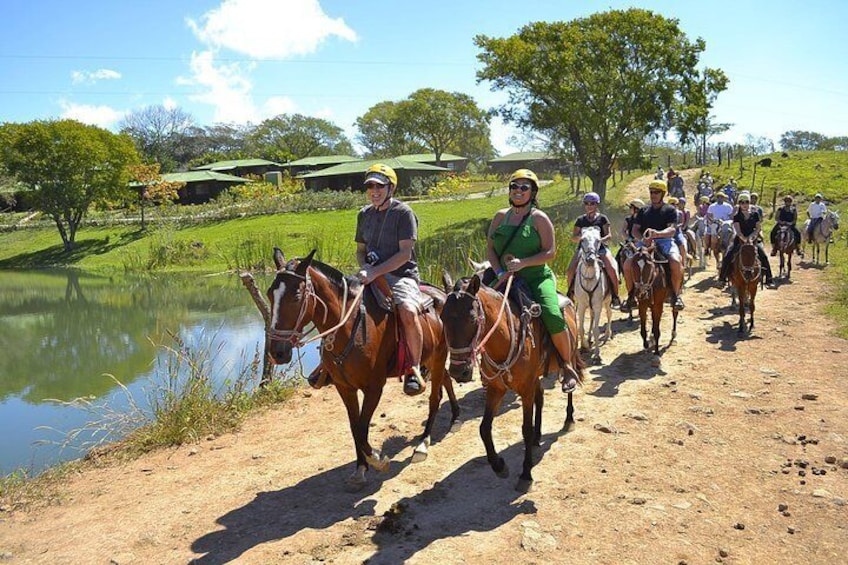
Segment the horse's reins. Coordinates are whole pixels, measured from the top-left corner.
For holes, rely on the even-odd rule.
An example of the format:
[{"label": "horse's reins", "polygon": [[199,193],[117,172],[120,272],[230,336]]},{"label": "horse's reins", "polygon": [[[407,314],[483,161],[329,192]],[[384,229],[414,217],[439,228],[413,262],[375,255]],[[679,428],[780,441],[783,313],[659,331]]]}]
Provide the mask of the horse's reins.
[{"label": "horse's reins", "polygon": [[[583,283],[583,276],[578,277],[580,286],[589,296],[589,302],[592,303],[594,293],[600,284],[603,274],[598,264],[597,255],[592,261],[594,264],[594,269],[596,274],[594,286],[590,289],[586,288]],[[588,261],[585,253],[581,245],[580,251],[581,255],[581,262]],[[578,271],[582,276],[582,269],[578,266]]]},{"label": "horse's reins", "polygon": [[[736,262],[737,260],[743,279],[747,282],[751,282],[760,277],[761,271],[761,265],[756,254],[756,247],[751,242],[747,242],[740,245],[739,251],[737,253]],[[754,249],[754,259],[753,263],[749,265],[745,265],[743,261],[741,252],[744,247],[749,247]]]}]

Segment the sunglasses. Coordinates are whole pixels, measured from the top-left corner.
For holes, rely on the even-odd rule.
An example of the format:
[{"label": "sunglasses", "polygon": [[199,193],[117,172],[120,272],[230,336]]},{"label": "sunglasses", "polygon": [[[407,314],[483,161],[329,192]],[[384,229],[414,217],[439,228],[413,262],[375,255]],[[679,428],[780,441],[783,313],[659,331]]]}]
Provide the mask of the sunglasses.
[{"label": "sunglasses", "polygon": [[663,194],[663,191],[657,190],[649,190],[649,193],[652,194]]},{"label": "sunglasses", "polygon": [[387,185],[382,184],[374,182],[369,182],[364,185],[366,189],[366,190],[373,189],[382,189],[386,187]]},{"label": "sunglasses", "polygon": [[584,201],[583,204],[586,205],[595,205],[595,207],[598,203],[590,201]]},{"label": "sunglasses", "polygon": [[533,185],[528,183],[509,183],[509,190],[519,190],[523,192],[530,191],[533,187]]}]

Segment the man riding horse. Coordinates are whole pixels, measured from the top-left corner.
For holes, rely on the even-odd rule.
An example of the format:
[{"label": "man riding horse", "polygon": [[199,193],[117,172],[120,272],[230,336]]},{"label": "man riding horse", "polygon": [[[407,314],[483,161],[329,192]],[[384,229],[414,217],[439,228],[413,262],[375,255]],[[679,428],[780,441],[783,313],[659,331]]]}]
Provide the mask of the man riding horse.
[{"label": "man riding horse", "polygon": [[765,274],[766,285],[772,288],[773,284],[772,274],[768,258],[762,243],[762,219],[757,210],[752,211],[750,193],[742,191],[738,196],[739,210],[733,218],[733,228],[735,237],[733,242],[726,252],[722,262],[719,278],[719,282],[723,284],[727,282],[733,260],[741,245],[745,243],[756,245],[761,268]]},{"label": "man riding horse", "polygon": [[808,243],[813,244],[814,242],[814,233],[816,228],[821,222],[827,213],[827,207],[824,201],[821,193],[816,193],[814,197],[814,201],[808,206],[807,215],[810,221],[807,231],[807,237]]},{"label": "man riding horse", "polygon": [[784,204],[777,212],[777,221],[770,233],[770,240],[772,247],[771,256],[776,256],[778,252],[777,243],[778,234],[781,226],[788,226],[792,231],[795,241],[796,246],[800,246],[801,242],[801,235],[796,225],[798,218],[797,210],[793,204],[793,196],[787,195],[783,198]]},{"label": "man riding horse", "polygon": [[[655,180],[649,184],[650,201],[649,205],[641,209],[634,221],[633,235],[638,241],[637,246],[649,245],[653,242],[661,253],[668,259],[671,275],[671,284],[673,291],[673,307],[675,311],[683,310],[684,306],[681,295],[683,283],[683,270],[681,253],[673,239],[677,229],[677,210],[663,201],[668,190],[665,181]],[[628,293],[627,301],[622,304],[621,308],[622,312],[629,312],[635,305],[634,287],[632,263],[633,256],[626,261],[624,271],[625,281]]]}]

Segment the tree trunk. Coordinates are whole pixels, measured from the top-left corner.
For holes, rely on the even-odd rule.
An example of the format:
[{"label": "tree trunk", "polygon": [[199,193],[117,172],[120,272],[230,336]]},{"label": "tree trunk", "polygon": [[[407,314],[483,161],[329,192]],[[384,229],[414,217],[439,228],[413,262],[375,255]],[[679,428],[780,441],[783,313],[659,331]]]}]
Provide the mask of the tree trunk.
[{"label": "tree trunk", "polygon": [[609,177],[599,174],[591,177],[592,183],[592,191],[596,192],[599,196],[602,203],[605,202],[606,192],[606,184]]}]

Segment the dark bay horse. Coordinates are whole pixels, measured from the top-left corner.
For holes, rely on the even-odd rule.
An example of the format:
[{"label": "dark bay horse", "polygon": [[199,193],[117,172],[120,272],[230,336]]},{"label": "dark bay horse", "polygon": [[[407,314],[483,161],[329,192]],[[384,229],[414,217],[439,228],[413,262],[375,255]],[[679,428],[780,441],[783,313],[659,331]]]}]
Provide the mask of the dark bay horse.
[{"label": "dark bay horse", "polygon": [[[395,314],[380,307],[371,292],[364,291],[356,277],[346,277],[335,268],[313,259],[314,249],[306,258],[287,262],[281,251],[275,247],[274,256],[277,274],[267,293],[271,306],[270,355],[276,363],[290,363],[293,348],[302,344],[307,333],[305,329],[311,322],[323,335],[321,360],[346,408],[356,451],[356,469],[348,481],[348,488],[357,489],[365,485],[365,473],[369,465],[380,471],[387,471],[389,460],[370,445],[368,439],[369,426],[388,378],[400,376],[393,361],[398,345]],[[451,425],[457,424],[460,411],[451,380],[446,375],[447,349],[439,316],[445,297],[441,290],[429,287],[428,294],[434,298],[434,306],[420,314],[423,333],[422,373],[429,372],[431,383],[428,418],[422,435],[414,452],[413,461],[426,459],[432,427],[442,396],[442,387],[447,391],[452,411]],[[364,394],[360,409],[358,390]]]},{"label": "dark bay horse", "polygon": [[[638,305],[640,320],[640,329],[644,351],[653,351],[654,355],[659,356],[660,323],[665,305],[672,293],[667,262],[658,262],[654,257],[654,246],[638,248],[632,260],[632,279],[634,283],[633,289]],[[669,345],[673,344],[676,338],[676,329],[678,312],[672,308],[673,324],[672,329],[672,335]],[[652,331],[652,340],[648,341],[647,326],[648,309],[651,313]]]},{"label": "dark bay horse", "polygon": [[[480,427],[480,433],[490,465],[499,477],[506,478],[509,472],[504,460],[496,451],[492,438],[492,423],[507,390],[514,390],[521,398],[523,414],[522,434],[525,448],[522,473],[515,488],[521,492],[528,492],[532,484],[532,447],[540,445],[543,401],[543,391],[540,377],[547,375],[551,367],[559,368],[556,352],[539,318],[532,318],[532,309],[516,306],[499,292],[482,284],[479,275],[459,280],[454,286],[450,277],[445,274],[444,281],[448,296],[441,316],[450,353],[450,374],[460,382],[469,381],[479,353],[481,360],[479,369],[486,391],[486,404]],[[578,352],[576,311],[569,301],[565,309],[565,317],[571,345],[571,356],[562,364],[563,386],[572,377],[582,384],[584,363]],[[572,390],[567,390],[568,402],[564,430],[568,431],[574,424]]]},{"label": "dark bay horse", "polygon": [[781,225],[778,230],[776,241],[776,248],[778,251],[780,259],[779,276],[782,277],[785,271],[787,281],[791,278],[792,262],[792,258],[796,248],[796,242],[793,230],[789,225]]},{"label": "dark bay horse", "polygon": [[755,244],[747,243],[741,243],[733,261],[730,279],[735,288],[738,299],[739,316],[738,331],[739,335],[746,333],[745,314],[746,302],[749,308],[750,322],[747,331],[753,330],[754,326],[755,299],[762,275],[762,269]]}]

